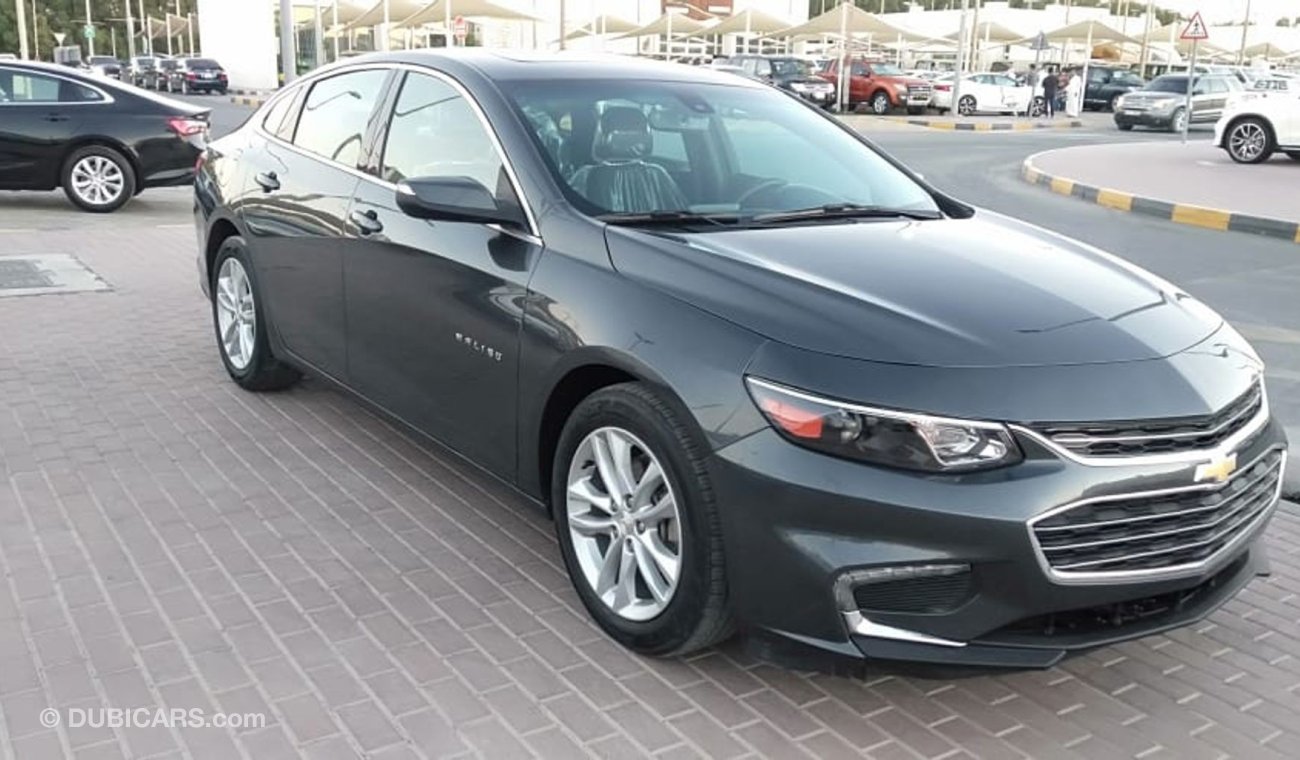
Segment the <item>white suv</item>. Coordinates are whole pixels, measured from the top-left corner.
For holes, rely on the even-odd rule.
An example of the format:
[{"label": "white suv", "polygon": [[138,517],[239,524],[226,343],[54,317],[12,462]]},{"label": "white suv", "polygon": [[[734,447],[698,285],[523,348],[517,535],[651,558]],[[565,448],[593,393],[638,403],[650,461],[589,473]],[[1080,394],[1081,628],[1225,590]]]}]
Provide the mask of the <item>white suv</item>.
[{"label": "white suv", "polygon": [[1224,149],[1234,161],[1241,163],[1257,163],[1267,160],[1276,151],[1282,151],[1295,160],[1300,161],[1300,97],[1257,98],[1230,103],[1216,124],[1214,144]]}]

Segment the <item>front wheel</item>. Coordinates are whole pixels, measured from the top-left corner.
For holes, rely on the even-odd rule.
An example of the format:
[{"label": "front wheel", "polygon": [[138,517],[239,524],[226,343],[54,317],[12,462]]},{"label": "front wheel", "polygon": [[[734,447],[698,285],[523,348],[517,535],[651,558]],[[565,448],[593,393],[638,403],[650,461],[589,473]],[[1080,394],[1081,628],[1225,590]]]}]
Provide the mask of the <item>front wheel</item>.
[{"label": "front wheel", "polygon": [[1117,128],[1121,131],[1131,131],[1133,128],[1133,124],[1123,123],[1118,123]]},{"label": "front wheel", "polygon": [[1274,148],[1267,125],[1262,120],[1255,118],[1245,118],[1234,123],[1223,138],[1229,155],[1236,163],[1253,164],[1265,161],[1272,155]]},{"label": "front wheel", "polygon": [[244,240],[238,236],[230,236],[223,241],[214,261],[211,284],[213,320],[221,358],[231,378],[244,389],[255,391],[279,390],[291,386],[301,377],[296,370],[278,361],[271,352],[267,335],[267,324]]},{"label": "front wheel", "polygon": [[1109,100],[1108,108],[1111,112],[1115,112],[1119,110],[1119,101],[1123,94],[1116,94]]},{"label": "front wheel", "polygon": [[628,649],[647,655],[670,656],[705,648],[726,638],[732,630],[722,549],[720,520],[705,465],[705,447],[688,428],[683,416],[645,383],[628,383],[601,389],[580,403],[568,420],[561,435],[553,467],[552,503],[558,540],[569,575],[586,609],[605,632]]},{"label": "front wheel", "polygon": [[960,98],[957,109],[959,114],[963,116],[972,116],[976,111],[977,106],[975,96],[965,95]]},{"label": "front wheel", "polygon": [[1172,116],[1170,123],[1170,131],[1176,133],[1181,133],[1187,127],[1187,115],[1186,111],[1183,107],[1179,107],[1175,111]]},{"label": "front wheel", "polygon": [[891,104],[888,94],[883,91],[878,91],[872,97],[870,101],[872,112],[877,115],[885,115],[891,110]]}]

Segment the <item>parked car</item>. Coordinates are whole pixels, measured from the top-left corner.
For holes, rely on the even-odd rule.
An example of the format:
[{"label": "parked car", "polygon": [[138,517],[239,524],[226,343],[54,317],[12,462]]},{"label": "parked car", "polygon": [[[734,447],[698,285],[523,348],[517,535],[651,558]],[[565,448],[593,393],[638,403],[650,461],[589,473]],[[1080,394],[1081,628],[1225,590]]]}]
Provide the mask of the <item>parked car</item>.
[{"label": "parked car", "polygon": [[19,60],[17,55],[10,53],[0,53],[0,61],[7,60]]},{"label": "parked car", "polygon": [[174,58],[159,58],[154,69],[150,72],[151,76],[147,80],[146,88],[157,91],[166,91],[171,81],[174,73],[180,65],[180,59]]},{"label": "parked car", "polygon": [[215,349],[234,384],[256,392],[289,387],[305,372],[318,373],[477,464],[553,516],[561,555],[581,602],[606,633],[635,652],[668,656],[707,647],[739,629],[842,655],[1047,667],[1071,651],[1187,625],[1215,610],[1267,566],[1260,537],[1277,503],[1287,442],[1270,412],[1258,355],[1236,331],[1187,292],[1083,243],[962,202],[923,182],[839,120],[751,80],[695,67],[611,57],[534,59],[476,49],[380,54],[327,66],[283,88],[236,131],[214,142],[201,158],[195,188],[199,283],[211,302]]},{"label": "parked car", "polygon": [[[866,104],[874,114],[884,115],[897,108],[905,108],[909,114],[921,114],[932,102],[932,87],[929,81],[907,75],[895,65],[855,57],[850,60],[850,74],[847,98],[849,110],[854,110],[860,104]],[[832,83],[833,88],[838,86],[839,59],[832,59],[820,75]]]},{"label": "parked car", "polygon": [[82,68],[88,72],[103,77],[114,79],[121,79],[122,64],[119,60],[112,56],[91,56],[82,63]]},{"label": "parked car", "polygon": [[[971,73],[963,76],[957,111],[964,116],[980,113],[1024,113],[1032,107],[1034,96],[1032,86],[1018,84],[1017,80],[1006,74],[990,73]],[[943,114],[953,109],[955,74],[948,74],[934,81],[933,107]]]},{"label": "parked car", "polygon": [[166,89],[170,92],[188,93],[193,92],[214,92],[225,95],[229,86],[227,74],[217,61],[210,58],[177,58],[176,66],[168,70]]},{"label": "parked car", "polygon": [[81,209],[93,212],[113,212],[145,188],[190,184],[195,162],[206,142],[209,110],[152,95],[114,81],[61,66],[29,62],[0,61],[0,188],[12,190],[51,190],[61,187],[69,199]]},{"label": "parked car", "polygon": [[154,78],[158,63],[160,59],[155,56],[138,56],[129,60],[124,80],[137,87],[149,89]]},{"label": "parked car", "polygon": [[1233,102],[1226,110],[1215,126],[1214,144],[1224,149],[1233,160],[1240,163],[1259,163],[1267,160],[1276,152],[1281,151],[1294,160],[1300,161],[1300,97],[1273,97]]},{"label": "parked car", "polygon": [[796,94],[805,99],[822,106],[832,105],[835,101],[835,93],[833,85],[827,80],[817,75],[815,66],[812,62],[793,56],[736,55],[726,60],[727,64],[739,66],[751,77]]},{"label": "parked car", "polygon": [[[1188,116],[1186,104],[1187,76],[1182,74],[1171,74],[1158,77],[1139,90],[1120,96],[1113,119],[1120,130],[1130,130],[1135,126],[1153,127],[1176,132],[1181,131]],[[1242,86],[1235,77],[1229,75],[1207,74],[1194,77],[1190,123],[1217,122],[1232,94],[1241,91]]]},{"label": "parked car", "polygon": [[1145,84],[1144,80],[1128,68],[1103,64],[1091,63],[1088,68],[1088,80],[1085,88],[1084,107],[1093,109],[1114,111],[1117,102],[1122,95],[1142,88]]}]

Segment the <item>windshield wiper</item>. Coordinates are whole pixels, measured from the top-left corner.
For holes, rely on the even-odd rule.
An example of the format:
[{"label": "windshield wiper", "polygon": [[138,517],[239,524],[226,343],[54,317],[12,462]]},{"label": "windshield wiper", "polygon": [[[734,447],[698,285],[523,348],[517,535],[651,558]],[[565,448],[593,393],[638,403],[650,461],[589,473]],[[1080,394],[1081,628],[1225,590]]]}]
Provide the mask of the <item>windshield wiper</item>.
[{"label": "windshield wiper", "polygon": [[930,210],[897,208],[847,203],[835,203],[809,208],[760,214],[750,217],[745,221],[761,224],[810,219],[865,218],[903,218],[921,220],[931,220],[943,218],[939,212]]},{"label": "windshield wiper", "polygon": [[596,218],[609,224],[630,226],[683,225],[702,223],[725,226],[738,220],[738,214],[709,214],[697,212],[674,210],[664,210],[642,213],[611,213],[599,215]]}]

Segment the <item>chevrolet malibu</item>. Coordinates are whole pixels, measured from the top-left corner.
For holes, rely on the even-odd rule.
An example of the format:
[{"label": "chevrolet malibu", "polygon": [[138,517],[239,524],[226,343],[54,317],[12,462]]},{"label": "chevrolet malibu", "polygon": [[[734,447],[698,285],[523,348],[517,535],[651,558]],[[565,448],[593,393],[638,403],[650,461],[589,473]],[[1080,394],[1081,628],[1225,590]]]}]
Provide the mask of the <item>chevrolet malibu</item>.
[{"label": "chevrolet malibu", "polygon": [[641,654],[674,655],[709,646],[740,630],[777,651],[1024,667],[1049,666],[1067,653],[1186,624],[1211,612],[1267,567],[1260,537],[1279,498],[1286,440],[1270,413],[1259,357],[1232,327],[1187,293],[1100,250],[951,198],[835,120],[790,95],[725,73],[621,58],[532,57],[461,51],[379,54],[325,68],[281,91],[240,129],[206,149],[196,179],[197,263],[223,365],[235,383],[251,391],[283,390],[308,371],[477,464],[551,512],[564,564],[587,611],[612,638]]}]

